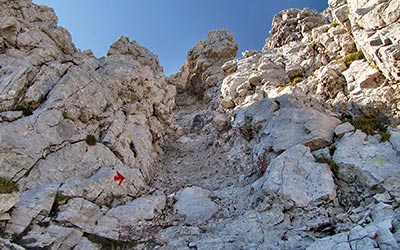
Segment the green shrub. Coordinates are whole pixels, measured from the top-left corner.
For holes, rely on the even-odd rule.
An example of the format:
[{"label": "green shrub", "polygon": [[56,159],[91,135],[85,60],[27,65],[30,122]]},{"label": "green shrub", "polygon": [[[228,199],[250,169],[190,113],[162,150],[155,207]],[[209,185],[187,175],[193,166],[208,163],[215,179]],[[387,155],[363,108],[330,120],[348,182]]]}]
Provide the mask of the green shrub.
[{"label": "green shrub", "polygon": [[5,178],[1,177],[0,178],[0,194],[7,194],[20,191],[19,190],[17,184]]},{"label": "green shrub", "polygon": [[390,134],[387,130],[387,126],[380,120],[376,118],[357,118],[348,120],[356,129],[358,129],[362,130],[365,133],[369,135],[381,134],[381,142],[388,141],[390,138]]},{"label": "green shrub", "polygon": [[358,50],[358,51],[351,53],[347,55],[341,59],[340,58],[339,62],[343,62],[345,63],[348,68],[352,62],[356,60],[360,60],[365,58],[364,54],[363,54],[362,50]]},{"label": "green shrub", "polygon": [[93,146],[97,144],[96,143],[97,141],[95,136],[91,134],[88,134],[86,137],[85,142],[86,140],[86,142],[89,146]]},{"label": "green shrub", "polygon": [[299,82],[303,81],[303,78],[301,77],[295,77],[293,80],[287,83],[283,84],[278,84],[277,87],[279,87],[278,93],[279,91],[279,93],[283,91],[286,87],[293,86],[297,85]]}]

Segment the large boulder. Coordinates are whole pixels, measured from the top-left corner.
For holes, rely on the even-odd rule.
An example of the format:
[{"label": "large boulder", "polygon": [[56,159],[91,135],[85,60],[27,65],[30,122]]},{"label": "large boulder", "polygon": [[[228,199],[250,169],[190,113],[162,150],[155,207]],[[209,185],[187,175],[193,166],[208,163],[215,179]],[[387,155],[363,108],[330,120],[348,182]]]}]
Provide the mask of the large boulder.
[{"label": "large boulder", "polygon": [[86,232],[93,232],[96,225],[97,220],[103,215],[100,210],[100,207],[91,202],[81,198],[74,198],[69,200],[66,204],[59,207],[59,211],[55,220],[62,223],[69,223],[80,228]]},{"label": "large boulder", "polygon": [[[124,165],[116,165],[111,167],[109,166],[100,168],[87,178],[71,178],[66,180],[61,186],[59,190],[59,194],[65,197],[72,198],[76,198],[81,197],[100,205],[109,204],[112,200],[112,196],[120,196],[133,198],[134,197],[145,193],[148,188],[139,169],[135,169],[129,168]],[[117,172],[125,178],[120,182],[115,180],[114,178],[117,174]]]},{"label": "large boulder", "polygon": [[371,188],[381,183],[387,190],[392,190],[389,184],[393,178],[399,178],[400,170],[398,167],[400,160],[399,152],[395,150],[390,142],[380,142],[376,137],[368,135],[357,129],[356,132],[347,134],[339,142],[336,147],[337,149],[333,155],[333,159],[338,166],[338,176],[348,182],[357,180],[364,184],[366,187]]},{"label": "large boulder", "polygon": [[151,234],[151,220],[162,213],[166,205],[166,199],[165,195],[155,195],[151,196],[147,196],[139,198],[120,206],[111,209],[103,216],[99,218],[94,229],[94,234],[103,237],[116,240],[121,240],[125,241],[130,240],[139,240],[148,238]]},{"label": "large boulder", "polygon": [[317,163],[311,153],[309,148],[302,145],[295,145],[274,159],[268,167],[266,172],[261,181],[262,183],[262,190],[268,195],[276,194],[282,197],[288,201],[292,201],[298,207],[307,207],[314,203],[322,201],[333,201],[336,197],[336,186],[334,182],[332,173],[327,164]]},{"label": "large boulder", "polygon": [[185,222],[189,224],[201,224],[211,219],[214,214],[218,211],[218,206],[210,198],[210,192],[199,187],[188,187],[178,193],[176,199],[178,200],[174,206],[174,210],[179,214],[185,216]]},{"label": "large boulder", "polygon": [[332,143],[335,127],[341,123],[340,120],[311,108],[284,108],[275,112],[272,118],[269,122],[266,123],[262,130],[261,139],[269,141],[274,152],[280,152],[288,149],[295,145],[300,143],[311,148],[312,151],[326,146]]},{"label": "large boulder", "polygon": [[39,215],[48,216],[51,212],[56,195],[59,185],[57,184],[47,184],[49,185],[39,186],[28,190],[22,193],[21,194],[20,198],[11,214],[12,218],[9,224],[7,224],[6,233],[14,235],[18,235],[24,232],[35,218]]}]

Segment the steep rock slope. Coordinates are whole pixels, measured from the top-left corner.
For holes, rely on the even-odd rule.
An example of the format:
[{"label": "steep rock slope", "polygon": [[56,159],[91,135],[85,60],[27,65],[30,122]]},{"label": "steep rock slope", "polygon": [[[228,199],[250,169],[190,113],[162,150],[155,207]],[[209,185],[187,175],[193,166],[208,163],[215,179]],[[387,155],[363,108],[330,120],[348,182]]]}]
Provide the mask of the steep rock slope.
[{"label": "steep rock slope", "polygon": [[[87,240],[82,237],[83,232],[100,233],[92,230],[97,217],[79,220],[76,225],[82,230],[55,225],[55,221],[62,222],[74,215],[79,216],[83,209],[98,211],[97,215],[104,214],[106,208],[120,196],[125,202],[147,193],[149,181],[152,180],[157,168],[153,163],[162,151],[158,144],[164,133],[164,129],[170,125],[175,93],[175,87],[167,83],[156,56],[135,42],[122,37],[111,46],[105,58],[97,59],[88,51],[82,52],[76,49],[68,32],[57,24],[57,18],[52,9],[45,6],[37,6],[28,0],[0,2],[0,51],[0,120],[0,176],[17,183],[20,191],[19,199],[14,200],[15,207],[10,214],[3,214],[11,208],[0,210],[8,224],[0,230],[16,237],[36,238],[39,232],[51,234],[57,232],[61,235],[47,242],[26,243],[27,247],[50,247],[54,249],[74,247],[81,250]],[[67,207],[68,215],[53,217],[59,201],[69,199],[72,205]],[[115,179],[117,171],[125,178],[120,184]]]}]

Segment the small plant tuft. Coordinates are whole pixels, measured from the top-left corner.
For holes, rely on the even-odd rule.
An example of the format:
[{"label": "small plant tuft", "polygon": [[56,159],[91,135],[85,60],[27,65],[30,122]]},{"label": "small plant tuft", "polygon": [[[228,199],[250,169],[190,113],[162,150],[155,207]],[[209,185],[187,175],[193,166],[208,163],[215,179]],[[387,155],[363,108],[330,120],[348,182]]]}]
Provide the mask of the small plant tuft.
[{"label": "small plant tuft", "polygon": [[55,197],[55,201],[57,205],[61,205],[66,203],[67,199],[67,197],[66,197],[61,194],[57,193]]},{"label": "small plant tuft", "polygon": [[293,80],[287,83],[283,84],[278,84],[277,87],[279,87],[278,93],[282,92],[286,87],[293,86],[297,85],[299,82],[303,81],[303,78],[301,77],[295,77]]},{"label": "small plant tuft", "polygon": [[337,175],[338,169],[338,167],[334,160],[328,158],[323,156],[318,156],[320,157],[316,157],[316,162],[321,163],[327,164],[331,170],[334,174],[335,175]]},{"label": "small plant tuft", "polygon": [[340,58],[339,62],[343,62],[345,63],[348,68],[352,62],[356,60],[360,60],[365,59],[365,57],[362,51],[363,50],[358,50],[358,51],[351,53],[347,55],[341,59]]},{"label": "small plant tuft", "polygon": [[336,144],[332,144],[329,148],[329,152],[331,156],[333,156],[336,150],[337,149]]},{"label": "small plant tuft", "polygon": [[94,243],[99,244],[102,246],[102,249],[119,250],[123,250],[134,249],[135,245],[135,243],[131,242],[127,242],[112,240],[104,238],[101,237],[96,235],[90,234],[84,234],[85,237],[90,241]]},{"label": "small plant tuft", "polygon": [[88,134],[86,137],[85,142],[86,140],[86,142],[89,146],[93,146],[97,144],[96,143],[97,141],[95,136],[91,134]]},{"label": "small plant tuft", "polygon": [[380,120],[376,118],[355,118],[357,119],[352,119],[348,120],[356,129],[360,129],[361,130],[365,133],[369,135],[381,134],[381,142],[388,141],[390,138],[390,134],[387,129],[387,126]]},{"label": "small plant tuft", "polygon": [[114,194],[113,193],[112,198],[116,200],[121,200],[123,197],[123,195],[119,194]]},{"label": "small plant tuft", "polygon": [[340,25],[337,21],[332,22],[329,26],[328,26],[324,28],[324,32],[327,32],[332,28],[336,27]]},{"label": "small plant tuft", "polygon": [[1,177],[0,178],[0,194],[7,194],[20,191],[19,190],[18,187],[16,183],[11,181],[5,178]]},{"label": "small plant tuft", "polygon": [[24,105],[18,104],[17,104],[14,109],[14,111],[22,111],[23,115],[25,116],[29,116],[33,114],[31,110]]}]

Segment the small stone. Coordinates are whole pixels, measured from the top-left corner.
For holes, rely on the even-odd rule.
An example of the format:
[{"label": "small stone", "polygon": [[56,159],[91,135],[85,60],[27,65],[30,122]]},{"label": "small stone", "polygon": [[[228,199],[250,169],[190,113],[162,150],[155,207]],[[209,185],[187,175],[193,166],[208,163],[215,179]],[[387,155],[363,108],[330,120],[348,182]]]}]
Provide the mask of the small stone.
[{"label": "small stone", "polygon": [[0,221],[7,221],[11,220],[11,217],[9,213],[2,213],[4,214],[0,214]]},{"label": "small stone", "polygon": [[224,114],[220,113],[216,115],[215,116],[213,120],[213,121],[215,124],[217,131],[221,133],[229,128],[229,124],[228,117]]},{"label": "small stone", "polygon": [[249,84],[255,84],[260,81],[260,75],[258,74],[254,74],[250,75],[248,80]]},{"label": "small stone", "polygon": [[8,93],[9,96],[14,96],[16,93],[16,91],[14,90],[9,90]]},{"label": "small stone", "polygon": [[343,135],[349,132],[351,132],[355,130],[354,126],[350,123],[349,122],[345,122],[345,123],[339,125],[335,128],[334,132],[336,136],[340,138],[344,136]]},{"label": "small stone", "polygon": [[237,62],[235,61],[229,61],[225,63],[224,63],[222,67],[221,68],[224,72],[228,74],[233,73],[237,70]]}]

